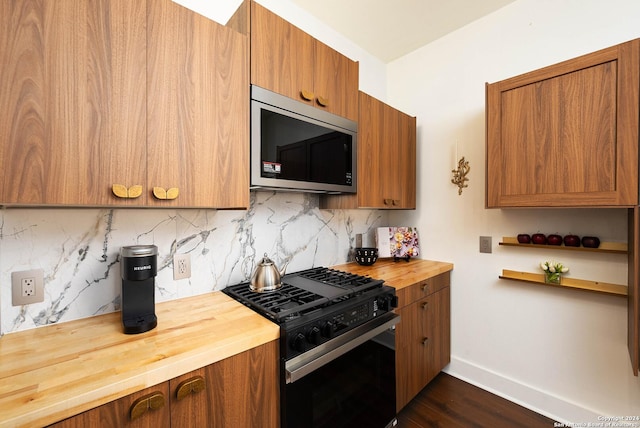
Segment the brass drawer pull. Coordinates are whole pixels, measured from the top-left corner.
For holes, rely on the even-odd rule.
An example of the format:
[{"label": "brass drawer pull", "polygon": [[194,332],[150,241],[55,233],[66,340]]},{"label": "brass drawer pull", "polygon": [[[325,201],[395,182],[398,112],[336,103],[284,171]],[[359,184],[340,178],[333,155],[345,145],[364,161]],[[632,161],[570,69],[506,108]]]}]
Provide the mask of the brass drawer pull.
[{"label": "brass drawer pull", "polygon": [[134,420],[140,417],[150,410],[156,410],[163,407],[165,404],[165,400],[164,396],[162,392],[154,392],[136,400],[131,406],[130,411],[130,419]]},{"label": "brass drawer pull", "polygon": [[428,283],[424,283],[421,288],[423,292],[424,292],[428,293],[429,291],[429,285]]},{"label": "brass drawer pull", "polygon": [[198,393],[206,389],[206,385],[203,376],[198,376],[184,381],[179,384],[176,390],[176,396],[177,400],[181,400],[192,394]]},{"label": "brass drawer pull", "polygon": [[172,200],[177,198],[179,194],[179,189],[174,187],[175,188],[170,188],[167,190],[161,187],[154,187],[153,190],[153,194],[157,199],[162,200]]},{"label": "brass drawer pull", "polygon": [[392,203],[392,199],[384,199],[384,204],[387,205],[391,205]]},{"label": "brass drawer pull", "polygon": [[422,345],[427,345],[429,339],[430,338],[426,337],[422,339]]},{"label": "brass drawer pull", "polygon": [[421,305],[422,309],[425,310],[427,309],[428,303],[429,302],[423,302]]},{"label": "brass drawer pull", "polygon": [[328,99],[318,96],[317,98],[317,102],[320,106],[325,107],[329,106],[327,105],[329,104]]},{"label": "brass drawer pull", "polygon": [[112,191],[114,195],[120,198],[131,198],[131,199],[139,197],[142,193],[142,185],[135,185],[128,188],[126,186],[119,184],[112,184]]}]

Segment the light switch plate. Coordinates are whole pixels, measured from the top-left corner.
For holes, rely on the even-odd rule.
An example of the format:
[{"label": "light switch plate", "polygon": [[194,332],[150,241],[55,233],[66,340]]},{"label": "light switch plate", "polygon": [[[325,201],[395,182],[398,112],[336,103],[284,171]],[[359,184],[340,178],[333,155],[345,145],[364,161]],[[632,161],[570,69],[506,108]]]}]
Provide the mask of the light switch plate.
[{"label": "light switch plate", "polygon": [[12,285],[12,306],[17,306],[42,302],[44,301],[44,293],[43,278],[44,274],[43,269],[33,269],[35,270],[17,271],[11,273]]},{"label": "light switch plate", "polygon": [[492,240],[491,236],[480,236],[479,241],[479,252],[482,253],[492,253]]}]

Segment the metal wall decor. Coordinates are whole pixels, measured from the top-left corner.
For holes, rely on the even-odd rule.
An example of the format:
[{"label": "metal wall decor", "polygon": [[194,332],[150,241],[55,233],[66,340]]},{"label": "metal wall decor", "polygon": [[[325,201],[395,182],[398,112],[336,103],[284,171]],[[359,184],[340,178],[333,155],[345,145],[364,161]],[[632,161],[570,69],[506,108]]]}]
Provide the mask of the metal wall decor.
[{"label": "metal wall decor", "polygon": [[470,170],[469,162],[465,160],[464,156],[458,161],[457,168],[452,170],[453,176],[451,182],[458,186],[458,195],[462,195],[462,189],[468,187],[468,184],[466,184],[469,180],[467,176]]}]

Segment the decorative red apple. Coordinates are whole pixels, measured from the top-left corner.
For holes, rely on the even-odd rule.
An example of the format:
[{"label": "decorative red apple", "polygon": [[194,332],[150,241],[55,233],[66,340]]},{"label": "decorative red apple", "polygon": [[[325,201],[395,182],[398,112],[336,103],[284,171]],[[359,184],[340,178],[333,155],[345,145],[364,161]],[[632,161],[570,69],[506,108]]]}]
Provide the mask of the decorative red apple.
[{"label": "decorative red apple", "polygon": [[584,247],[591,248],[598,248],[600,244],[600,242],[599,238],[592,236],[584,236],[582,239],[582,244]]},{"label": "decorative red apple", "polygon": [[553,245],[558,246],[562,244],[563,240],[561,236],[557,234],[549,234],[547,238],[547,244],[549,245]]},{"label": "decorative red apple", "polygon": [[580,245],[580,237],[576,235],[571,234],[564,236],[564,245],[566,246],[575,247],[579,247]]},{"label": "decorative red apple", "polygon": [[517,237],[517,241],[522,244],[529,244],[531,241],[531,236],[527,234],[518,234]]},{"label": "decorative red apple", "polygon": [[547,239],[545,235],[541,233],[536,233],[531,236],[533,244],[544,245],[547,243]]}]

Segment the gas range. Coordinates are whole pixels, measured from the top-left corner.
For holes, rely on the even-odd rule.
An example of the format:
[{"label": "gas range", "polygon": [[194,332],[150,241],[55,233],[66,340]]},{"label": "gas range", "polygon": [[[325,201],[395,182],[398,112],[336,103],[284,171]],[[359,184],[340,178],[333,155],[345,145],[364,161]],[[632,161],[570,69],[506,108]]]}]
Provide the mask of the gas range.
[{"label": "gas range", "polygon": [[281,279],[282,285],[278,290],[260,293],[252,291],[246,283],[226,287],[223,291],[230,296],[280,325],[281,329],[281,356],[287,360],[312,349],[390,311],[398,305],[394,289],[385,285],[383,280],[375,279],[369,277],[323,267],[318,267],[286,275]]},{"label": "gas range", "polygon": [[229,286],[222,291],[280,326],[280,392],[281,428],[345,428],[355,426],[378,428],[388,428],[396,425],[395,346],[394,329],[401,317],[393,312],[398,303],[394,288],[384,285],[385,281],[323,267],[283,275],[280,289],[260,293],[251,290],[248,283]]}]

